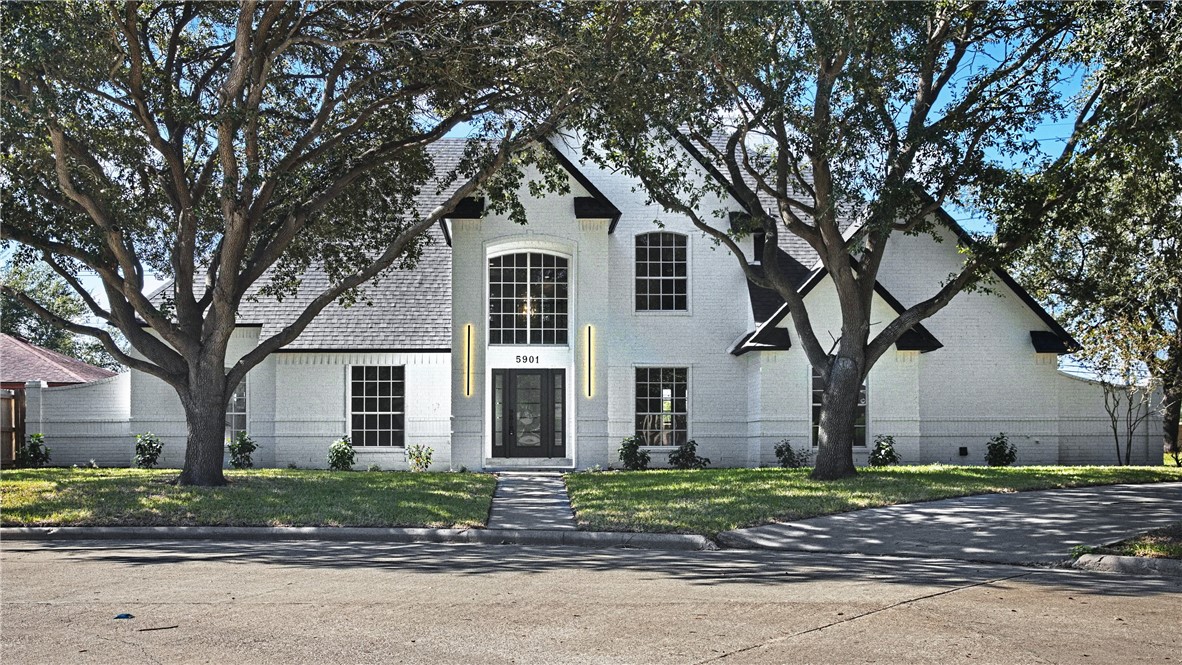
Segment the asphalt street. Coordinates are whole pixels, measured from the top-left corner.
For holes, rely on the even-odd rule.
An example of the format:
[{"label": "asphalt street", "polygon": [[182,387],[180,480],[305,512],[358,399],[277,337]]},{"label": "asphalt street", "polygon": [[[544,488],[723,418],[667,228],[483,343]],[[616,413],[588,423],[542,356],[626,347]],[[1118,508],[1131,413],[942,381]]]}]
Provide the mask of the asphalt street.
[{"label": "asphalt street", "polygon": [[229,542],[7,541],[0,549],[2,663],[748,663],[886,663],[1171,663],[1182,659],[1182,580],[913,558],[761,551],[673,552],[475,545],[399,545],[341,542]]}]

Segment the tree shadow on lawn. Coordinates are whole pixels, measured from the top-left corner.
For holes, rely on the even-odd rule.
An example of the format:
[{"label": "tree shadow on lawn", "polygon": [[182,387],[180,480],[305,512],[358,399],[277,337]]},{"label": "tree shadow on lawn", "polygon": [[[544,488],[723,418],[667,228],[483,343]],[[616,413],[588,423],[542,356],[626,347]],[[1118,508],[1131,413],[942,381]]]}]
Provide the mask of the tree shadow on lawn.
[{"label": "tree shadow on lawn", "polygon": [[[34,500],[14,509],[10,503],[4,524],[39,525],[47,522],[57,525],[110,525],[131,524],[147,526],[175,525],[264,526],[473,526],[485,523],[494,482],[482,482],[475,475],[435,474],[355,473],[303,472],[297,476],[229,472],[231,484],[214,488],[183,487],[170,484],[171,474],[164,471],[105,473],[67,470],[45,477],[53,486]],[[45,482],[32,489],[43,490]]]},{"label": "tree shadow on lawn", "polygon": [[9,554],[24,551],[53,551],[71,559],[144,568],[147,575],[153,566],[216,562],[228,565],[273,565],[277,574],[284,569],[393,571],[418,573],[428,577],[440,575],[483,576],[509,573],[539,575],[565,571],[614,572],[626,570],[644,573],[648,579],[667,578],[704,586],[754,585],[780,587],[790,594],[796,585],[818,583],[851,584],[887,584],[922,588],[935,592],[1013,578],[1054,590],[1101,596],[1138,597],[1182,592],[1182,579],[1135,577],[1057,569],[1033,568],[943,560],[737,550],[702,552],[676,552],[630,549],[549,548],[506,545],[456,545],[310,541],[257,542],[225,541],[47,541],[34,544],[5,545]]}]

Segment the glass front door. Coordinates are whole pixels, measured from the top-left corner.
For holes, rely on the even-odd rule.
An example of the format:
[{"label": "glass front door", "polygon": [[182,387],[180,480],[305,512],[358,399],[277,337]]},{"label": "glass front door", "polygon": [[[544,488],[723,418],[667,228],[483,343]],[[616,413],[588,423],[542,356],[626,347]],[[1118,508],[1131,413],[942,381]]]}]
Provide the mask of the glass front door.
[{"label": "glass front door", "polygon": [[565,456],[565,371],[561,369],[501,370],[493,370],[492,420],[493,432],[493,457],[561,458]]}]

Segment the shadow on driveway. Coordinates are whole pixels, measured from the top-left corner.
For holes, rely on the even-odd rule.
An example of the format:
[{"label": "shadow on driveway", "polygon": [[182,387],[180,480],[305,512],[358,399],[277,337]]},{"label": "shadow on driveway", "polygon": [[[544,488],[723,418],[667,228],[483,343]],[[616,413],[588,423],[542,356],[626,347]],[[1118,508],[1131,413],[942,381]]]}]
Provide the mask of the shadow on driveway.
[{"label": "shadow on driveway", "polygon": [[1182,482],[1140,485],[1122,485],[982,495],[862,510],[836,515],[730,531],[719,535],[719,541],[728,546],[807,552],[827,552],[951,559],[1021,565],[1054,565],[1069,558],[1074,545],[1097,546],[1130,537],[1144,531],[1182,521]]}]

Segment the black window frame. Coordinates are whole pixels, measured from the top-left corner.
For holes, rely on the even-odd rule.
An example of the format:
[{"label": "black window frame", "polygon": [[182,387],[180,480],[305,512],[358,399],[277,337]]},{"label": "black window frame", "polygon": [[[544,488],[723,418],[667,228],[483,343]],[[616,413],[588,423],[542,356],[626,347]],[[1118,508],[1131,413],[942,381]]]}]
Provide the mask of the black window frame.
[{"label": "black window frame", "polygon": [[569,346],[571,269],[568,257],[545,251],[518,251],[490,256],[487,262],[488,303],[487,308],[489,345]]},{"label": "black window frame", "polygon": [[[810,439],[812,447],[819,447],[819,421],[823,388],[819,383],[821,376],[819,371],[810,367]],[[859,398],[859,413],[855,425],[855,440],[853,444],[855,448],[865,448],[867,445],[869,426],[868,389],[868,379],[862,383]]]},{"label": "black window frame", "polygon": [[[690,373],[688,367],[663,366],[637,366],[634,373],[634,428],[636,435],[644,441],[643,445],[651,447],[676,447],[688,441],[690,406],[689,391]],[[667,399],[664,392],[667,388],[669,392]]]},{"label": "black window frame", "polygon": [[[238,432],[249,434],[249,401],[248,382],[249,374],[242,379],[242,381],[232,390],[225,409],[225,437],[227,441],[234,441]],[[240,397],[241,411],[235,408],[239,403]],[[241,428],[237,427],[239,417],[241,420]],[[231,368],[226,368],[227,373]]]},{"label": "black window frame", "polygon": [[349,370],[349,422],[350,440],[354,448],[404,448],[406,429],[406,392],[405,365],[350,365]]},{"label": "black window frame", "polygon": [[634,311],[638,313],[673,312],[684,313],[689,311],[689,238],[684,234],[667,231],[654,231],[635,235],[633,263],[634,271]]}]

